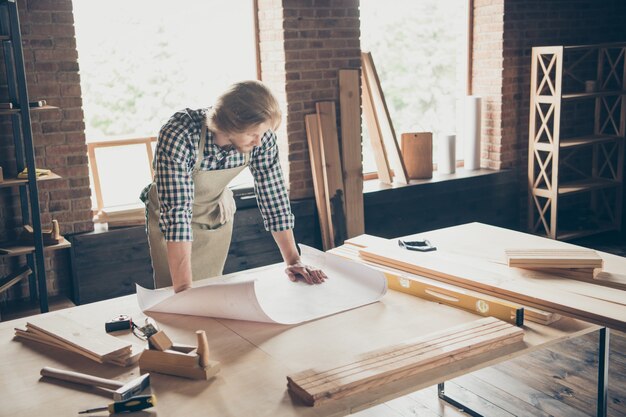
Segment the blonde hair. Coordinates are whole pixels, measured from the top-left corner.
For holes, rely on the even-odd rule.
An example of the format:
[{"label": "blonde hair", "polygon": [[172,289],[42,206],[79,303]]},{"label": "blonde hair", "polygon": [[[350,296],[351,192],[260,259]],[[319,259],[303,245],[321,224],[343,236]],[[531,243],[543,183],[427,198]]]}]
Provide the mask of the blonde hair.
[{"label": "blonde hair", "polygon": [[251,128],[265,122],[269,122],[272,129],[276,130],[281,122],[281,113],[278,102],[270,90],[260,81],[251,80],[236,83],[230,86],[227,91],[218,97],[212,108],[209,109],[207,116],[207,126],[210,130],[228,133],[242,133]]}]

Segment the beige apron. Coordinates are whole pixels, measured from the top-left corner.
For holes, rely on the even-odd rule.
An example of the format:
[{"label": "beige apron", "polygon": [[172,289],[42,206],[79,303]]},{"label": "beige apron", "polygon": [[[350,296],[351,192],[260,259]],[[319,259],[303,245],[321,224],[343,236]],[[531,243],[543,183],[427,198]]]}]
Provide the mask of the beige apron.
[{"label": "beige apron", "polygon": [[[199,146],[199,154],[192,175],[194,186],[194,197],[192,209],[192,225],[193,237],[191,261],[192,267],[192,279],[197,280],[221,275],[225,264],[231,240],[233,225],[233,218],[228,219],[225,224],[220,224],[220,213],[219,202],[224,198],[224,205],[232,204],[234,213],[234,200],[232,191],[227,187],[231,180],[237,176],[249,163],[249,154],[245,154],[245,164],[240,167],[225,169],[204,171],[199,169],[206,144],[207,130],[203,124]],[[159,204],[156,183],[153,183],[149,190],[147,208],[147,229],[150,251],[154,273],[155,288],[171,286],[172,282],[167,257],[167,248],[165,238],[159,227]]]}]

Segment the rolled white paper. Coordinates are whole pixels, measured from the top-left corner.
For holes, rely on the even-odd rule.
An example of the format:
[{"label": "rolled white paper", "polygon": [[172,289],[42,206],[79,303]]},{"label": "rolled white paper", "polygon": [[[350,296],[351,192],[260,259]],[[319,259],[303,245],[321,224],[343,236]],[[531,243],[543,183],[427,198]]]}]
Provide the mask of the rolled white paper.
[{"label": "rolled white paper", "polygon": [[480,169],[481,150],[481,97],[477,96],[467,96],[465,100],[465,125],[464,132],[465,136],[464,147],[465,151],[464,168],[467,170],[476,170]]},{"label": "rolled white paper", "polygon": [[450,174],[455,173],[456,161],[456,135],[440,135],[439,140],[439,154],[438,169],[439,173],[444,174]]}]

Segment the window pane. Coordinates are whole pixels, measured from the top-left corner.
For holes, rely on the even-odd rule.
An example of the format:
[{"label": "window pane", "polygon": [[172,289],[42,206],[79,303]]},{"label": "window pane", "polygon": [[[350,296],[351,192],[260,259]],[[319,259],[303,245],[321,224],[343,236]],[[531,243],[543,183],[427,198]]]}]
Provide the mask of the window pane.
[{"label": "window pane", "polygon": [[116,207],[129,205],[140,206],[139,193],[151,181],[151,177],[146,149],[144,144],[115,147],[97,148],[95,152],[98,166],[103,200],[105,207]]},{"label": "window pane", "polygon": [[[209,106],[228,85],[238,81],[256,78],[256,59],[252,0],[180,0],[175,2],[162,0],[111,0],[104,2],[89,0],[73,0],[87,142],[157,136],[160,128],[175,111],[188,107],[197,108]],[[148,170],[144,146],[142,154],[124,148],[98,149],[98,166],[103,188],[112,193],[104,198],[105,206],[113,204],[131,204],[136,202],[141,188],[151,180],[143,174]],[[127,164],[120,170],[120,160]],[[112,156],[119,152],[119,159]]]},{"label": "window pane", "polygon": [[[360,0],[361,26],[361,46],[364,51],[371,51],[399,142],[401,133],[427,131],[433,132],[435,149],[440,134],[457,132],[457,108],[466,91],[466,41],[467,23],[465,12],[466,0],[396,0],[391,8],[388,2]],[[364,172],[375,167],[367,130],[364,125]],[[461,144],[457,143],[457,155],[462,154],[458,148]],[[434,149],[434,160],[438,153]]]}]

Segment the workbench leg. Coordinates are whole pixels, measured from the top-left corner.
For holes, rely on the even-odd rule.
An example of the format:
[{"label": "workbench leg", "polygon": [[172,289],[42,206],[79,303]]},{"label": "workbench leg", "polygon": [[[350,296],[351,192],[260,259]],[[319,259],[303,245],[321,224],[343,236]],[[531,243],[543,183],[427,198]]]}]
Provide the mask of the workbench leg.
[{"label": "workbench leg", "polygon": [[460,410],[460,411],[473,417],[483,417],[483,415],[465,406],[459,402],[450,397],[445,394],[445,382],[443,382],[438,384],[437,389],[438,387],[438,397],[442,400],[446,402]]},{"label": "workbench leg", "polygon": [[607,417],[608,393],[608,379],[610,334],[608,328],[603,328],[599,330],[599,341],[598,364],[598,386],[597,409],[597,417]]}]

